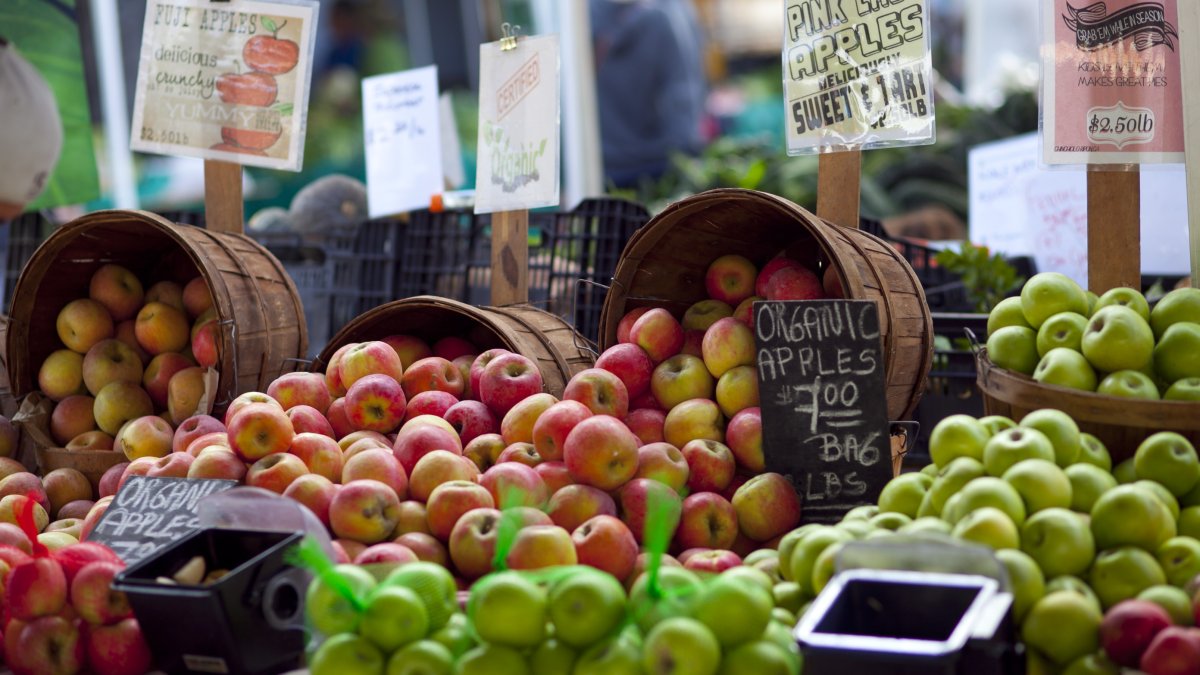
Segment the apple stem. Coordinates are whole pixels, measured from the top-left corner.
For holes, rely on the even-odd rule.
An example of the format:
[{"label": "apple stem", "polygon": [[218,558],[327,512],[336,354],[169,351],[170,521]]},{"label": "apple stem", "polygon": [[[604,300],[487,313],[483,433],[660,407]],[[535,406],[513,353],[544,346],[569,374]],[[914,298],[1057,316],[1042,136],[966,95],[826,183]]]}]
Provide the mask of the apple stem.
[{"label": "apple stem", "polygon": [[272,39],[277,39],[278,33],[287,25],[288,21],[284,20],[281,24],[279,24],[272,34]]}]

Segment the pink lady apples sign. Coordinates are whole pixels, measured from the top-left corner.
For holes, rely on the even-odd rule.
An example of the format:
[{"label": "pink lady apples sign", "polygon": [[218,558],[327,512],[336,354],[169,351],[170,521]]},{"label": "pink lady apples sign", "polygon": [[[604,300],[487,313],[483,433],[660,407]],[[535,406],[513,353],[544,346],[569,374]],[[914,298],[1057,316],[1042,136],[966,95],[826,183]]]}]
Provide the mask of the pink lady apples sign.
[{"label": "pink lady apples sign", "polygon": [[1054,0],[1045,3],[1043,158],[1047,164],[1113,164],[1178,163],[1184,160],[1184,139],[1178,23],[1178,0],[1135,1],[1131,0]]}]

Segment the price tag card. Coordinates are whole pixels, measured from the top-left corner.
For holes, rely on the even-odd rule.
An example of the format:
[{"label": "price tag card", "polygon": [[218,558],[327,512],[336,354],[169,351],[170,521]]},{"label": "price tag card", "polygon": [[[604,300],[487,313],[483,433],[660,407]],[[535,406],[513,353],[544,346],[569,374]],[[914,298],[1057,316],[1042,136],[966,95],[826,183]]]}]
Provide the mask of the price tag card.
[{"label": "price tag card", "polygon": [[1106,0],[1100,3],[1083,0],[1046,0],[1044,30],[1042,153],[1046,164],[1107,164],[1180,163],[1184,162],[1184,135],[1178,25],[1178,0]]},{"label": "price tag card", "polygon": [[826,151],[929,144],[934,142],[934,96],[926,0],[787,0],[784,4],[785,31],[783,65],[788,154],[795,155]]},{"label": "price tag card", "polygon": [[439,106],[436,65],[422,68],[367,78],[362,83],[364,129],[369,215],[373,218],[429,207],[431,196],[443,192],[442,155],[439,125]]},{"label": "price tag card", "polygon": [[520,38],[515,48],[504,51],[499,41],[480,46],[480,88],[475,213],[487,213],[558,205],[560,197],[559,154],[560,135],[559,50],[557,35]]},{"label": "price tag card", "polygon": [[766,470],[786,475],[802,497],[804,522],[834,523],[853,507],[875,503],[881,490],[892,477],[889,425],[886,410],[884,371],[877,306],[873,301],[845,300],[754,302],[758,373]]},{"label": "price tag card", "polygon": [[122,486],[87,539],[109,546],[128,566],[149,556],[198,528],[198,502],[204,497],[236,487],[238,483],[232,480],[175,478],[131,476]]},{"label": "price tag card", "polygon": [[223,3],[206,0],[148,0],[135,96],[131,136],[131,149],[144,152],[214,159],[248,165],[297,171],[302,168],[305,127],[318,3],[314,0],[232,0]]}]

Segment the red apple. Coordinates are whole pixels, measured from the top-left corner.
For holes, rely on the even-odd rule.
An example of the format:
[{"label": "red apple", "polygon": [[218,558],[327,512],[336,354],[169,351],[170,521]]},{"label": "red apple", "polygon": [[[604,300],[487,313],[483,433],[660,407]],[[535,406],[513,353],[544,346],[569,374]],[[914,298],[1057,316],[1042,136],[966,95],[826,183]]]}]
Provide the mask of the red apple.
[{"label": "red apple", "polygon": [[228,428],[234,416],[243,409],[253,403],[260,403],[275,407],[281,412],[284,412],[282,406],[274,399],[264,393],[258,392],[247,392],[236,397],[229,405],[226,410],[223,420],[224,425]]},{"label": "red apple", "polygon": [[801,510],[800,498],[789,482],[782,476],[776,473],[764,473],[752,478],[739,488],[732,499],[741,532],[754,541],[767,541],[794,528],[800,522]]},{"label": "red apple", "polygon": [[405,422],[420,415],[432,415],[445,418],[447,411],[460,402],[456,396],[444,391],[431,390],[418,393],[409,400],[405,415]]},{"label": "red apple", "polygon": [[[631,589],[633,585],[643,574],[648,568],[651,554],[641,553],[637,557],[633,569],[627,577],[623,580],[627,590]],[[682,565],[675,557],[665,554],[659,558],[661,567],[682,567]]]},{"label": "red apple", "polygon": [[61,519],[76,519],[80,520],[84,519],[95,502],[90,499],[80,499],[69,502],[62,506],[57,515]]},{"label": "red apple", "polygon": [[384,448],[371,448],[358,453],[346,459],[341,478],[341,483],[346,484],[359,479],[373,479],[389,486],[401,500],[406,498],[408,490],[408,477],[393,452]]},{"label": "red apple", "polygon": [[473,343],[465,339],[453,336],[448,336],[440,339],[435,342],[432,347],[433,356],[439,357],[448,361],[452,361],[456,358],[477,353],[478,349]]},{"label": "red apple", "polygon": [[404,418],[408,398],[398,381],[387,375],[373,374],[358,378],[349,388],[345,397],[345,409],[350,423],[355,429],[376,431],[382,433],[390,433],[399,427]]},{"label": "red apple", "polygon": [[1115,605],[1105,614],[1100,626],[1100,642],[1108,658],[1118,665],[1134,668],[1138,667],[1144,654],[1158,633],[1173,624],[1170,616],[1159,605],[1145,600],[1129,599]]},{"label": "red apple", "polygon": [[782,269],[773,275],[767,284],[765,297],[770,301],[789,300],[806,300],[821,299],[825,297],[821,281],[812,271],[806,268],[797,266]]},{"label": "red apple", "polygon": [[593,517],[577,526],[572,532],[572,540],[574,544],[579,563],[592,566],[611,574],[619,580],[627,578],[633,570],[638,554],[638,544],[633,534],[625,524],[611,514],[601,514]]},{"label": "red apple", "polygon": [[459,370],[462,377],[463,385],[463,393],[459,396],[460,400],[476,399],[478,397],[472,392],[471,385],[471,369],[473,364],[477,357],[477,354],[470,354],[457,357],[451,361]]},{"label": "red apple", "polygon": [[596,368],[602,369],[617,375],[624,385],[630,398],[634,398],[649,390],[650,380],[654,365],[650,358],[643,349],[633,344],[619,343],[606,350],[596,361]]},{"label": "red apple", "polygon": [[186,452],[193,441],[207,434],[226,432],[226,427],[220,420],[209,415],[195,415],[184,420],[174,432],[171,448],[173,452]]},{"label": "red apple", "polygon": [[298,477],[290,483],[284,491],[283,495],[296,501],[306,507],[328,528],[330,524],[329,517],[330,507],[339,487],[325,477],[317,474],[310,473]]},{"label": "red apple", "polygon": [[469,371],[469,381],[465,388],[470,390],[474,399],[480,400],[481,384],[483,373],[487,366],[493,360],[501,356],[513,353],[506,349],[497,348],[490,349],[482,353],[473,361]]},{"label": "red apple", "polygon": [[577,564],[576,551],[569,532],[555,525],[533,525],[520,529],[506,558],[506,564],[510,569],[521,570],[529,570]]},{"label": "red apple", "polygon": [[566,466],[565,462],[557,461],[554,462],[542,461],[533,467],[535,471],[543,480],[547,487],[548,492],[552,495],[558,490],[573,483],[569,470]]},{"label": "red apple", "polygon": [[247,471],[247,465],[231,450],[221,446],[208,446],[199,451],[187,470],[187,477],[192,478],[223,479],[234,480],[240,482],[244,479]]},{"label": "red apple", "polygon": [[419,560],[434,563],[446,567],[449,563],[449,554],[445,546],[430,534],[419,532],[409,532],[396,537],[395,543],[403,545],[412,551]]},{"label": "red apple", "polygon": [[393,542],[382,542],[367,547],[354,558],[353,563],[357,565],[367,565],[385,563],[401,564],[418,561],[416,554],[409,548],[401,544]]},{"label": "red apple", "polygon": [[257,461],[248,468],[245,478],[248,486],[266,489],[281,494],[298,478],[308,473],[307,467],[299,457],[285,453],[276,453],[265,457]]},{"label": "red apple", "polygon": [[12,567],[4,581],[5,585],[4,594],[7,614],[15,618],[25,620],[56,614],[61,611],[67,602],[68,590],[66,579],[60,564],[51,557],[41,557]]},{"label": "red apple", "polygon": [[438,391],[447,393],[457,398],[462,395],[464,384],[460,369],[447,359],[434,356],[425,358],[407,366],[404,371],[402,383],[405,394],[410,397],[414,397],[419,393],[431,391]]},{"label": "red apple", "polygon": [[203,276],[196,276],[185,285],[182,293],[184,307],[190,317],[199,317],[212,307],[213,303],[210,289]]},{"label": "red apple", "polygon": [[340,439],[350,434],[356,430],[350,423],[345,408],[345,397],[334,399],[327,414],[327,418],[333,431],[333,438]]},{"label": "red apple", "polygon": [[426,504],[412,500],[407,500],[400,503],[399,515],[397,525],[392,534],[396,536],[413,532],[431,534],[429,523],[427,517]]},{"label": "red apple", "polygon": [[755,295],[746,299],[735,308],[732,317],[742,323],[753,331],[755,326],[753,304],[765,300],[765,297]]},{"label": "red apple", "polygon": [[689,467],[688,486],[691,492],[719,492],[727,487],[733,478],[735,467],[735,461],[731,451],[721,442],[697,439],[685,444],[680,450]]},{"label": "red apple", "polygon": [[293,406],[286,411],[286,416],[291,420],[295,434],[312,433],[323,435],[335,440],[335,431],[326,417],[313,407],[301,404]]},{"label": "red apple", "polygon": [[762,473],[765,469],[765,462],[762,447],[761,411],[759,407],[752,407],[740,411],[731,418],[727,426],[725,434],[725,440],[738,465],[753,473]]},{"label": "red apple", "polygon": [[184,451],[188,454],[196,456],[207,447],[215,446],[219,446],[231,449],[227,432],[211,432],[198,437],[189,443]]},{"label": "red apple", "polygon": [[681,493],[688,484],[689,474],[689,463],[681,451],[673,445],[663,442],[658,442],[642,446],[638,450],[638,465],[637,478],[646,478],[658,481],[670,487],[677,492]]},{"label": "red apple", "polygon": [[267,394],[278,401],[286,411],[298,405],[306,405],[317,410],[322,416],[326,413],[332,400],[324,379],[321,374],[304,372],[294,372],[281,375],[268,386]]},{"label": "red apple", "polygon": [[331,438],[317,433],[299,433],[294,436],[287,452],[300,458],[307,468],[309,472],[320,475],[332,481],[340,481],[344,463],[342,450]]},{"label": "red apple", "polygon": [[1178,626],[1169,626],[1158,633],[1142,656],[1139,667],[1147,675],[1194,675],[1200,671],[1200,629]]},{"label": "red apple", "polygon": [[157,477],[184,478],[188,476],[190,468],[196,458],[186,453],[171,453],[160,458],[154,459],[153,465],[146,472],[146,477]]},{"label": "red apple", "polygon": [[627,414],[629,407],[629,395],[621,379],[611,372],[598,368],[590,368],[582,371],[573,376],[564,390],[563,395],[564,400],[573,400],[584,404],[594,415],[607,415],[621,419]]},{"label": "red apple", "polygon": [[462,454],[462,446],[456,434],[436,425],[423,424],[415,426],[407,426],[399,432],[393,446],[395,454],[400,461],[406,472],[411,472],[419,460],[427,454],[436,450],[446,450],[456,454]]},{"label": "red apple", "polygon": [[61,400],[55,405],[50,417],[50,433],[55,442],[64,445],[80,435],[97,429],[96,422],[93,414],[94,400],[91,396],[81,395],[71,395]]},{"label": "red apple", "polygon": [[474,439],[464,448],[463,455],[474,463],[481,472],[487,470],[496,463],[500,455],[506,447],[501,436],[496,433],[482,434]]},{"label": "red apple", "polygon": [[534,468],[543,462],[535,447],[530,443],[517,442],[510,445],[503,450],[495,462],[498,464],[509,462],[517,462],[529,467]]},{"label": "red apple", "polygon": [[685,568],[697,572],[703,573],[718,574],[733,567],[741,566],[743,562],[740,556],[730,550],[700,550],[689,556],[683,564]]},{"label": "red apple", "polygon": [[729,549],[733,544],[739,532],[736,512],[732,504],[720,495],[709,492],[699,492],[690,495],[683,501],[681,518],[679,527],[675,534],[675,541],[680,548],[686,549],[700,547],[714,549]]},{"label": "red apple", "polygon": [[373,544],[387,539],[395,528],[398,520],[400,500],[393,489],[384,483],[368,478],[345,483],[335,496],[330,506],[330,525],[335,536],[367,544]]},{"label": "red apple", "polygon": [[639,307],[631,310],[624,315],[618,323],[617,334],[617,343],[630,343],[630,333],[633,325],[638,319],[652,308],[650,307]]},{"label": "red apple", "polygon": [[18,548],[27,554],[32,554],[32,546],[29,538],[20,527],[11,523],[0,523],[0,547],[7,546]]},{"label": "red apple", "polygon": [[384,338],[383,342],[389,344],[397,354],[405,367],[419,360],[433,355],[432,351],[425,341],[411,335],[394,335]]},{"label": "red apple", "polygon": [[454,428],[463,444],[469,444],[476,438],[485,434],[493,434],[499,431],[499,425],[495,416],[487,406],[480,401],[464,400],[450,406],[442,416]]},{"label": "red apple", "polygon": [[334,352],[326,366],[325,374],[326,385],[332,397],[337,398],[345,395],[347,386],[342,380],[341,370],[341,362],[346,353],[357,346],[359,343],[348,343],[338,348]]},{"label": "red apple", "polygon": [[479,477],[479,482],[491,495],[495,503],[501,508],[509,508],[517,506],[529,506],[540,509],[546,503],[549,497],[547,487],[538,474],[530,467],[516,462],[496,463]]},{"label": "red apple", "polygon": [[457,480],[441,484],[430,494],[426,507],[428,525],[431,534],[444,541],[449,540],[456,523],[469,511],[482,508],[490,509],[495,506],[495,501],[489,491],[480,484],[463,480]]},{"label": "red apple", "polygon": [[91,542],[81,542],[54,551],[51,555],[62,567],[68,586],[68,594],[71,593],[71,586],[82,569],[96,562],[113,563],[124,569],[125,564],[112,550],[102,544]]},{"label": "red apple", "polygon": [[564,459],[572,476],[577,482],[593,486],[605,491],[616,489],[632,478],[637,473],[637,457],[638,440],[618,418],[602,415],[595,415],[578,423],[567,437],[564,446]]},{"label": "red apple", "polygon": [[221,342],[220,325],[214,318],[209,320],[198,320],[191,333],[190,346],[191,351],[195,358],[196,364],[205,368],[214,368],[218,366],[220,359]]},{"label": "red apple", "polygon": [[290,420],[278,405],[273,406],[265,403],[255,403],[246,406],[237,412],[227,424],[231,449],[245,461],[254,462],[269,455],[286,452],[294,438],[295,433]]},{"label": "red apple", "polygon": [[748,297],[754,294],[757,271],[754,264],[743,256],[732,254],[728,254],[718,258],[709,265],[705,278],[706,290],[710,298],[724,302],[731,306],[735,306]]},{"label": "red apple", "polygon": [[[86,451],[113,450],[115,441],[113,437],[102,431],[96,430],[81,433],[69,441],[66,445],[66,450],[82,450]],[[1,470],[0,475],[4,475]]]},{"label": "red apple", "polygon": [[544,460],[555,461],[562,459],[563,453],[563,445],[570,431],[581,421],[593,415],[591,410],[581,402],[573,400],[564,400],[552,405],[539,416],[532,429],[532,441],[539,454]]},{"label": "red apple", "polygon": [[128,618],[111,625],[91,627],[87,632],[87,658],[88,664],[96,675],[137,675],[151,671],[153,658],[136,618]]},{"label": "red apple", "polygon": [[497,356],[488,363],[481,376],[478,392],[482,401],[498,416],[502,417],[520,401],[541,392],[543,384],[541,373],[534,362],[522,355],[511,353]]},{"label": "red apple", "polygon": [[767,286],[772,276],[779,270],[790,268],[802,268],[801,264],[794,260],[780,255],[768,261],[759,272],[756,279],[754,295],[766,298]]},{"label": "red apple", "polygon": [[15,495],[30,497],[46,509],[50,509],[51,505],[47,494],[40,478],[30,472],[19,472],[0,480],[0,498]]},{"label": "red apple", "polygon": [[493,508],[477,508],[464,513],[454,526],[449,538],[449,546],[450,556],[459,574],[468,579],[475,579],[492,571],[495,553],[497,536],[501,519],[501,512]]},{"label": "red apple", "polygon": [[631,327],[629,341],[642,348],[655,364],[659,363],[679,353],[683,345],[684,336],[682,326],[666,309],[656,308],[644,313]]},{"label": "red apple", "polygon": [[111,467],[104,472],[98,484],[98,498],[102,498],[116,495],[117,487],[123,475],[130,462],[122,462]]},{"label": "red apple", "polygon": [[76,623],[60,616],[44,616],[28,622],[22,627],[16,640],[16,654],[6,648],[6,654],[15,673],[42,673],[67,674],[79,672],[85,664],[85,645]]},{"label": "red apple", "polygon": [[133,612],[125,594],[111,589],[113,580],[125,567],[123,563],[98,561],[88,564],[78,571],[70,587],[70,602],[81,618],[94,625],[107,625],[131,617]]},{"label": "red apple", "polygon": [[682,503],[679,494],[663,483],[653,480],[641,478],[635,478],[622,487],[619,494],[621,517],[639,542],[644,542],[644,532],[647,516],[652,510],[658,510],[666,522],[668,531],[675,531],[681,515]]},{"label": "red apple", "polygon": [[[387,343],[379,341],[370,341],[355,345],[342,354],[339,367],[340,385],[348,389],[358,380],[369,375],[385,375],[401,383],[404,369],[396,352]],[[340,394],[330,387],[331,393]]]},{"label": "red apple", "polygon": [[547,512],[554,524],[573,532],[585,522],[599,515],[616,516],[617,510],[615,502],[609,494],[592,486],[574,484],[565,486],[554,492],[547,507]]},{"label": "red apple", "polygon": [[663,430],[666,415],[664,411],[647,408],[631,410],[624,419],[626,426],[638,437],[641,444],[645,445],[664,441]]}]

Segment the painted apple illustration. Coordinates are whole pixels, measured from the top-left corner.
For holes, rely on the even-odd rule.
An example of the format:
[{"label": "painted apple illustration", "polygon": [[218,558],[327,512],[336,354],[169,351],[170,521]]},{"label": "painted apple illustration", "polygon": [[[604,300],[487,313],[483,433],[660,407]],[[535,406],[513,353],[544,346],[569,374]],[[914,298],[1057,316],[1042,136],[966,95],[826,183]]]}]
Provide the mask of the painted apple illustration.
[{"label": "painted apple illustration", "polygon": [[259,131],[229,127],[222,127],[220,133],[225,144],[233,145],[243,149],[254,150],[265,150],[271,147],[278,140],[282,133],[281,129],[275,132]]},{"label": "painted apple illustration", "polygon": [[227,143],[219,143],[211,146],[209,149],[220,152],[226,152],[246,154],[264,157],[268,155],[264,151],[239,146]]},{"label": "painted apple illustration", "polygon": [[299,57],[299,46],[295,41],[277,38],[278,33],[286,25],[286,21],[278,25],[269,17],[263,17],[262,25],[273,34],[269,37],[264,35],[254,37],[247,41],[243,49],[243,60],[250,69],[262,73],[277,75],[289,72],[297,65]]},{"label": "painted apple illustration", "polygon": [[224,73],[218,77],[215,85],[221,100],[229,104],[262,107],[268,106],[275,102],[279,90],[274,76],[261,72],[248,72],[246,73]]}]

